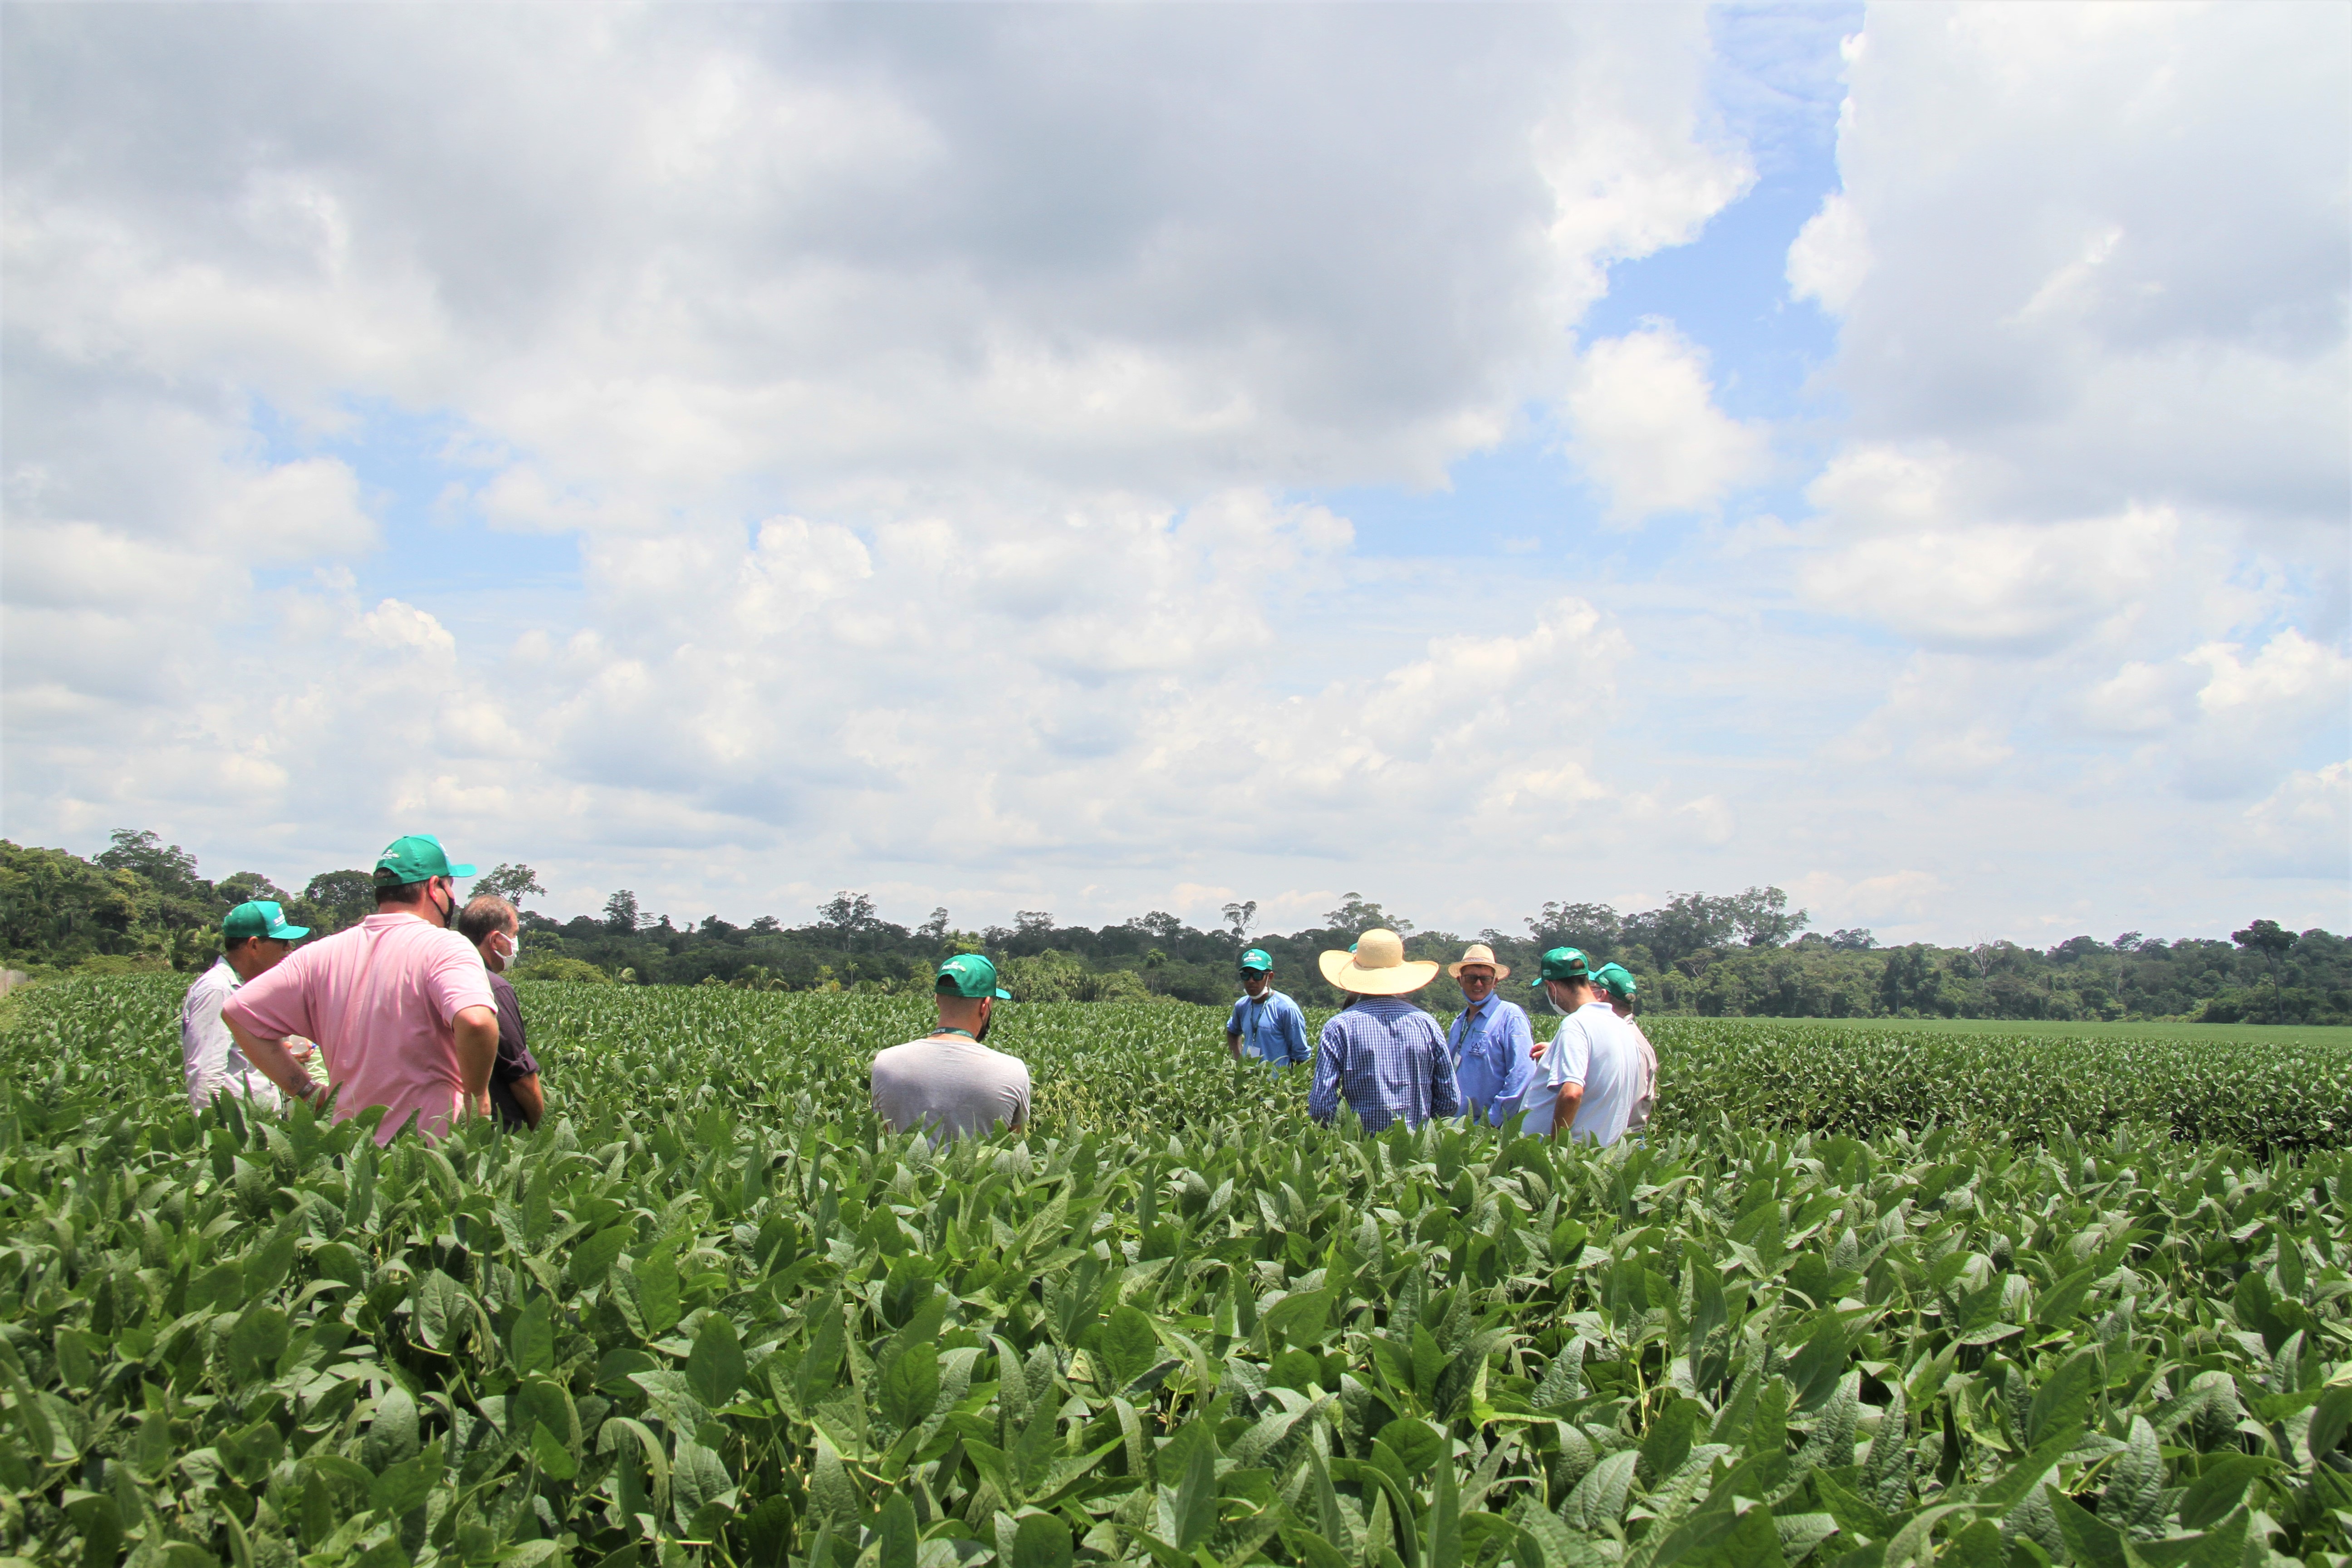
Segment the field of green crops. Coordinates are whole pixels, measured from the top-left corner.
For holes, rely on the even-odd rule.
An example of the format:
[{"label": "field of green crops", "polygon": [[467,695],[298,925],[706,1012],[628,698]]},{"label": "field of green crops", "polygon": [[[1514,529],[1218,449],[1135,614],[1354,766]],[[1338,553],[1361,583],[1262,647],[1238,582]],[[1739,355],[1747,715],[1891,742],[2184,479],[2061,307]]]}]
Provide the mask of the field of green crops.
[{"label": "field of green crops", "polygon": [[914,1001],[544,984],[524,994],[551,1110],[541,1132],[374,1149],[349,1124],[189,1115],[179,1089],[173,983],[141,979],[41,987],[10,1004],[0,1083],[0,1560],[169,1568],[427,1564],[1053,1568],[1089,1560],[1206,1568],[1261,1560],[1318,1568],[1667,1568],[1673,1564],[2343,1564],[2350,1550],[2352,1053],[2334,1045],[2009,1038],[1748,1021],[1657,1023],[1662,1107],[1647,1143],[1599,1153],[1438,1124],[1370,1138],[1304,1120],[1304,1083],[1229,1063],[1217,1012],[1175,1005],[1005,1007],[993,1040],[1031,1062],[1039,1118],[1028,1135],[941,1149],[879,1134],[863,1111],[866,1062],[922,1021]]}]

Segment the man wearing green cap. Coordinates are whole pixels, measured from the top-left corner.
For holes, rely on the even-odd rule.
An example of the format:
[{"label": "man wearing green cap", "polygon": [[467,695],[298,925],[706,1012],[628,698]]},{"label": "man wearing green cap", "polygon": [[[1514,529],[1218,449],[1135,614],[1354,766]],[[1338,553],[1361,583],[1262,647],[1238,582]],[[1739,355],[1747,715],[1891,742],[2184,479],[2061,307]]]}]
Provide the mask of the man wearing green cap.
[{"label": "man wearing green cap", "polygon": [[1638,1085],[1626,1126],[1626,1135],[1639,1134],[1645,1126],[1654,1106],[1657,1074],[1657,1060],[1654,1049],[1633,1016],[1639,984],[1630,971],[1612,962],[1595,972],[1595,982],[1607,998],[1612,1008],[1632,1034],[1636,1046],[1639,1068]]},{"label": "man wearing green cap", "polygon": [[1526,1095],[1523,1131],[1535,1135],[1588,1140],[1607,1146],[1623,1135],[1637,1086],[1639,1062],[1630,1032],[1601,994],[1590,960],[1580,950],[1563,946],[1544,952],[1535,987],[1566,1016],[1541,1054],[1534,1083]]},{"label": "man wearing green cap", "polygon": [[872,1101],[877,1117],[896,1134],[924,1127],[934,1142],[960,1135],[988,1136],[1000,1126],[1015,1131],[1027,1124],[1032,1085],[1024,1062],[984,1046],[996,1001],[1012,999],[1000,986],[995,964],[981,953],[958,953],[937,968],[935,989],[940,1026],[927,1037],[880,1051],[871,1068]]},{"label": "man wearing green cap", "polygon": [[1243,1058],[1244,1048],[1270,1067],[1302,1065],[1312,1060],[1303,1013],[1292,998],[1270,987],[1271,956],[1263,950],[1253,948],[1241,954],[1240,972],[1244,995],[1234,1003],[1226,1031],[1229,1050],[1237,1062]]},{"label": "man wearing green cap", "polygon": [[[287,923],[280,905],[270,900],[240,903],[222,920],[223,956],[189,988],[181,1009],[184,1081],[192,1106],[200,1112],[221,1092],[244,1096],[253,1104],[275,1110],[282,1103],[278,1090],[238,1048],[222,1016],[224,1003],[245,984],[278,964],[310,929]],[[289,1049],[298,1064],[308,1060],[312,1049],[306,1044]]]},{"label": "man wearing green cap", "polygon": [[373,878],[378,911],[352,928],[306,946],[226,1002],[222,1014],[244,1054],[288,1095],[319,1102],[325,1098],[283,1049],[283,1040],[297,1034],[317,1041],[327,1065],[338,1121],[371,1106],[386,1108],[374,1137],[383,1144],[413,1119],[425,1137],[438,1140],[457,1117],[487,1111],[486,1086],[498,1052],[499,1023],[481,953],[450,928],[457,908],[455,878],[474,875],[472,865],[452,865],[436,837],[417,834],[397,839],[379,856]]}]

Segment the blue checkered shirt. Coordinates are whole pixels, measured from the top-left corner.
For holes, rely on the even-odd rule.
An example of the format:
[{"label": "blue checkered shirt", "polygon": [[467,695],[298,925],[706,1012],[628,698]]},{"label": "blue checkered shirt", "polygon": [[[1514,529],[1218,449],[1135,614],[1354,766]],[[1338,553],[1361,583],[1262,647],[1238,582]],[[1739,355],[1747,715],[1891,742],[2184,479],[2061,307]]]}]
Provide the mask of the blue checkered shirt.
[{"label": "blue checkered shirt", "polygon": [[1461,1113],[1462,1103],[1454,1068],[1443,1035],[1433,1017],[1401,997],[1366,997],[1328,1020],[1320,1034],[1308,1106],[1309,1115],[1321,1123],[1333,1120],[1342,1092],[1368,1131],[1377,1131],[1402,1119],[1410,1129],[1432,1116],[1449,1117]]}]

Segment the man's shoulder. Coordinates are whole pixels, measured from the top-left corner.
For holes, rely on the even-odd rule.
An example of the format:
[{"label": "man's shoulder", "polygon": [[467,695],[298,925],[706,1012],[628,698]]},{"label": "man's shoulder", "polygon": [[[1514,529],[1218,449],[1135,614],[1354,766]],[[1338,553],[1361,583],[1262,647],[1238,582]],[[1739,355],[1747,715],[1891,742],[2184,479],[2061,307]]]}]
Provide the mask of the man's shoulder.
[{"label": "man's shoulder", "polygon": [[501,1001],[514,1000],[516,995],[513,985],[503,973],[488,971],[486,966],[486,977],[494,997]]}]

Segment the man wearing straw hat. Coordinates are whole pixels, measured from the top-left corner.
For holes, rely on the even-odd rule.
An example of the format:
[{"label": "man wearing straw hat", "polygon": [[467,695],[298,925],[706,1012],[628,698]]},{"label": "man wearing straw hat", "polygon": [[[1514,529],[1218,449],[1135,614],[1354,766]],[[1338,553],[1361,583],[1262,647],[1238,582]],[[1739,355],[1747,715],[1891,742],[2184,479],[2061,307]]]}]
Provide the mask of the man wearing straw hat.
[{"label": "man wearing straw hat", "polygon": [[1634,976],[1619,963],[1610,963],[1594,973],[1595,982],[1633,1037],[1636,1046],[1639,1069],[1638,1086],[1627,1122],[1626,1135],[1636,1135],[1645,1127],[1654,1105],[1658,1067],[1655,1050],[1633,1016],[1639,985]]},{"label": "man wearing straw hat", "polygon": [[1544,952],[1536,986],[1565,1015],[1554,1037],[1542,1052],[1539,1070],[1525,1098],[1524,1132],[1557,1139],[1563,1136],[1610,1145],[1623,1135],[1638,1083],[1638,1060],[1630,1028],[1614,1012],[1597,986],[1591,963],[1580,950],[1563,946]]},{"label": "man wearing straw hat", "polygon": [[1510,973],[1486,943],[1473,943],[1447,971],[1462,990],[1465,1007],[1448,1030],[1447,1046],[1468,1116],[1499,1127],[1520,1110],[1521,1100],[1531,1080],[1536,1062],[1532,1029],[1525,1009],[1495,994],[1496,984]]},{"label": "man wearing straw hat", "polygon": [[1404,999],[1431,982],[1439,967],[1435,962],[1405,960],[1402,938],[1393,931],[1376,929],[1364,932],[1352,950],[1321,952],[1318,963],[1327,982],[1353,997],[1353,1004],[1327,1022],[1320,1034],[1308,1103],[1309,1116],[1322,1123],[1333,1120],[1342,1093],[1367,1131],[1377,1132],[1400,1120],[1412,1129],[1432,1116],[1451,1117],[1461,1112],[1461,1100],[1454,1065],[1433,1018]]}]

